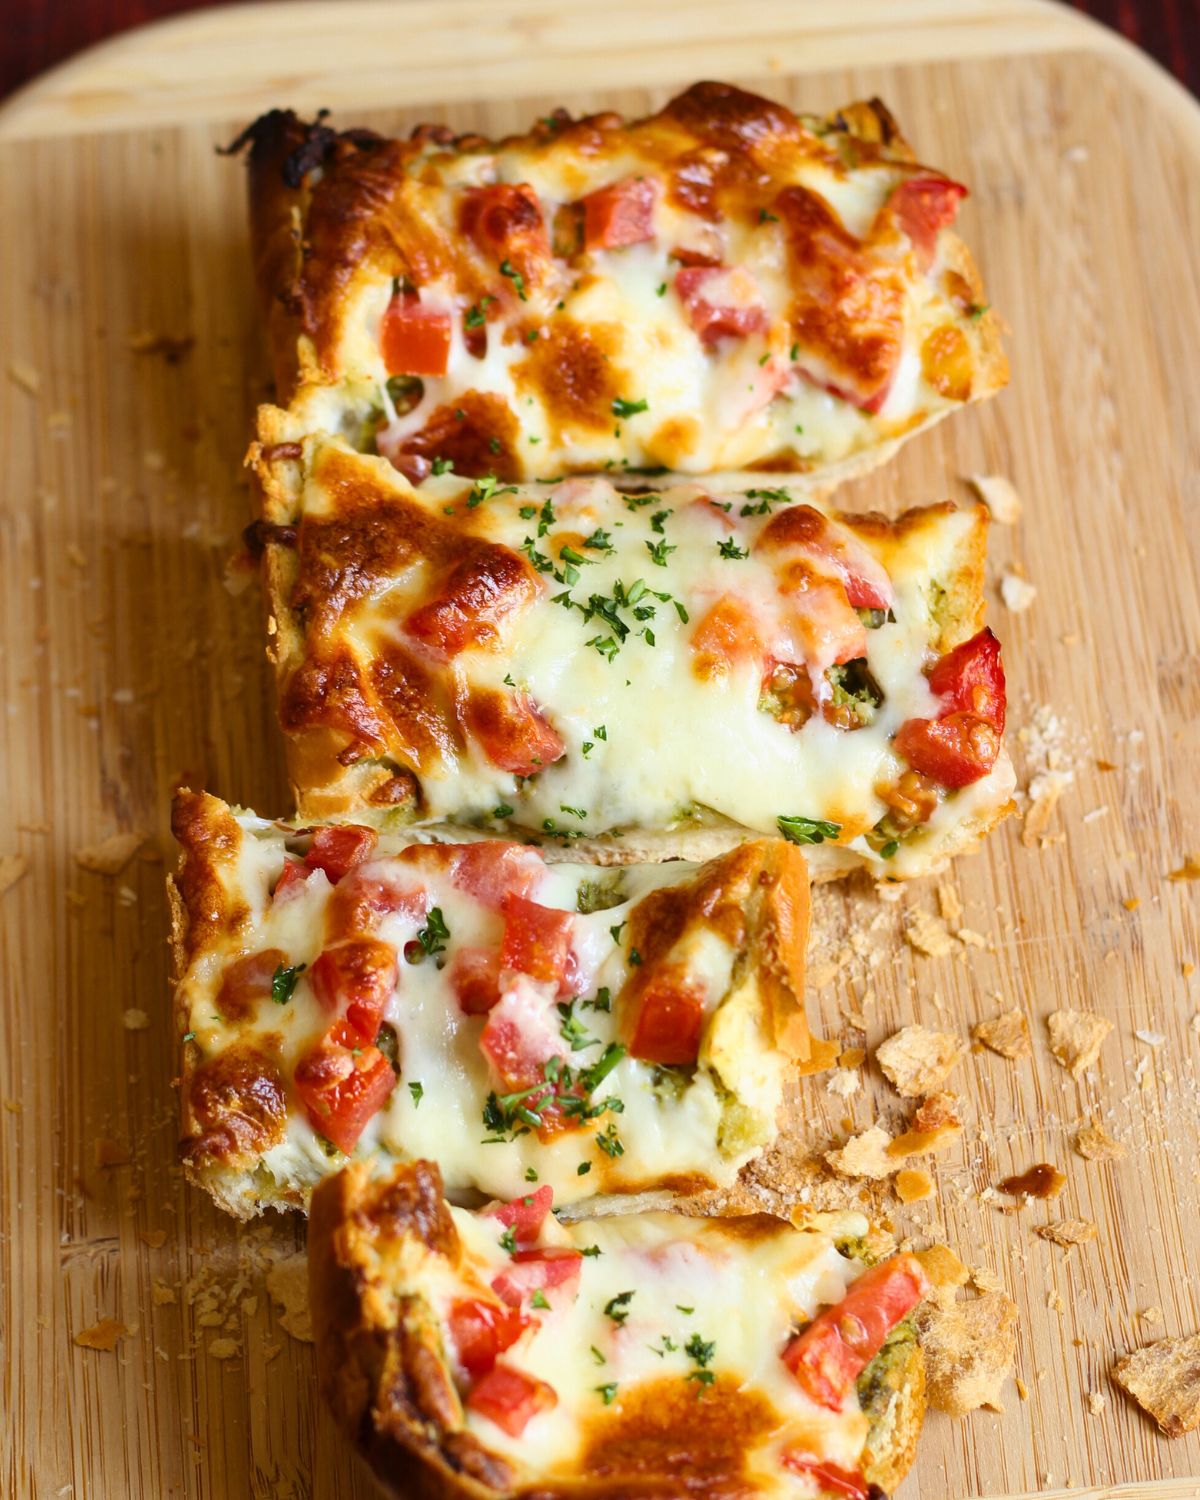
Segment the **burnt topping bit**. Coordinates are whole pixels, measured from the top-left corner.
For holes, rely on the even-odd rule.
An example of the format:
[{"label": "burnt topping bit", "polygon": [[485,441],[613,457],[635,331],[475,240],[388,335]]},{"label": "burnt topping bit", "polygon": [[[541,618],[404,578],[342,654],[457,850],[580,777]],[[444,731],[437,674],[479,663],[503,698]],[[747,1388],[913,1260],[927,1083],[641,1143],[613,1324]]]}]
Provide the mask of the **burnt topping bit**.
[{"label": "burnt topping bit", "polygon": [[326,109],[319,110],[313,121],[305,123],[291,111],[273,109],[252,122],[226,148],[217,147],[218,155],[236,156],[249,144],[254,152],[271,149],[278,141],[291,139],[297,142],[280,163],[280,173],[285,186],[294,190],[300,188],[309,172],[324,165],[342,144],[358,150],[371,150],[384,143],[384,138],[374,131],[361,126],[339,131],[324,123],[330,112]]},{"label": "burnt topping bit", "polygon": [[1002,1192],[1015,1196],[1027,1196],[1043,1199],[1055,1196],[1061,1191],[1066,1179],[1058,1169],[1049,1163],[1038,1163],[1023,1173],[1007,1177],[1000,1182],[999,1187]]},{"label": "burnt topping bit", "polygon": [[268,544],[295,547],[298,541],[298,530],[295,526],[276,524],[258,518],[243,530],[243,542],[250,557],[255,563],[260,560]]}]

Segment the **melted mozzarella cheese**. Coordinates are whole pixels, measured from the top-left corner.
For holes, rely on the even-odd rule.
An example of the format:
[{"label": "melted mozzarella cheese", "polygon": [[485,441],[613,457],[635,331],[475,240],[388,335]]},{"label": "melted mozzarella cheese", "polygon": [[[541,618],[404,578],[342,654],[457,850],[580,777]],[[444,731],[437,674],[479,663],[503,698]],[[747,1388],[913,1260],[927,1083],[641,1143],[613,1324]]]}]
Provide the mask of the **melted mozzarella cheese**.
[{"label": "melted mozzarella cheese", "polygon": [[[591,1093],[592,1106],[612,1105],[581,1126],[541,1140],[535,1131],[496,1130],[483,1120],[488,1096],[497,1087],[479,1043],[486,1017],[463,1014],[444,970],[464,946],[498,947],[504,931],[500,916],[438,874],[408,867],[402,885],[422,885],[451,933],[443,953],[414,964],[402,958],[423,920],[385,913],[372,934],[399,955],[399,979],[382,1017],[397,1035],[400,1077],[388,1103],[370,1120],[355,1149],[355,1156],[437,1160],[451,1197],[476,1192],[505,1199],[521,1195],[532,1180],[553,1185],[558,1205],[598,1193],[639,1191],[675,1174],[725,1186],[772,1133],[782,1096],[784,1061],[766,1050],[746,1076],[755,1079],[754,1097],[743,1100],[761,1122],[763,1139],[735,1150],[721,1142],[729,1098],[725,1083],[702,1058],[695,1070],[662,1070],[625,1055]],[[268,1039],[286,1078],[331,1024],[308,979],[312,964],[328,944],[324,921],[332,886],[319,870],[278,904],[269,895],[284,865],[284,838],[278,826],[244,816],[235,891],[250,913],[235,953],[215,946],[198,955],[187,978],[188,1027],[206,1058],[237,1040]],[[619,939],[633,906],[655,888],[690,878],[696,867],[681,862],[600,873],[593,866],[547,865],[532,896],[540,904],[574,912],[581,885],[621,884],[616,905],[573,918],[572,943],[587,985],[572,1012],[587,1041],[575,1050],[561,1029],[563,1020],[544,988],[518,974],[508,980],[508,995],[541,1004],[541,1021],[558,1035],[562,1057],[576,1071],[590,1067],[619,1036],[616,998],[629,973],[630,951]],[[305,966],[286,1005],[261,1000],[251,1020],[230,1024],[218,1014],[217,1001],[225,968],[240,952],[281,949],[289,966]],[[345,1161],[315,1132],[298,1100],[289,1100],[286,1138],[262,1157],[262,1171],[281,1187],[305,1195],[317,1180]],[[689,931],[674,954],[704,990],[706,1014],[712,1017],[730,988],[735,953],[713,931]],[[387,880],[386,856],[403,846],[385,837],[375,852],[375,870]]]},{"label": "melted mozzarella cheese", "polygon": [[[804,1495],[806,1481],[779,1468],[776,1454],[790,1439],[851,1472],[859,1467],[867,1423],[854,1400],[839,1414],[812,1403],[780,1359],[790,1333],[824,1306],[839,1302],[863,1266],[839,1254],[829,1234],[785,1229],[751,1239],[721,1229],[720,1222],[652,1212],[549,1228],[543,1238],[585,1249],[576,1299],[531,1313],[535,1325],[502,1358],[552,1387],[558,1399],[553,1408],[535,1415],[519,1438],[510,1437],[486,1417],[467,1407],[467,1424],[486,1444],[546,1479],[578,1469],[582,1437],[610,1409],[616,1419],[642,1382],[677,1379],[696,1395],[696,1421],[704,1421],[702,1370],[764,1396],[779,1418],[755,1457],[771,1487],[765,1493]],[[495,1220],[454,1210],[455,1224],[468,1252],[468,1264],[485,1286],[510,1260],[499,1241],[501,1227]],[[459,1288],[444,1280],[427,1282],[436,1310],[444,1316]],[[865,1219],[848,1214],[844,1233],[865,1232]]]}]

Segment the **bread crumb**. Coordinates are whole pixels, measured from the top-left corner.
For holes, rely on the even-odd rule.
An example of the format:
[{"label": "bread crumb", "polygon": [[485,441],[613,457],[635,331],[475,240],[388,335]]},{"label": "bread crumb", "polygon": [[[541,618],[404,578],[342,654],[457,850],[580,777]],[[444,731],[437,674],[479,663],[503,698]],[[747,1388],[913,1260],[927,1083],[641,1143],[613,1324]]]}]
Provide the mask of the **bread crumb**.
[{"label": "bread crumb", "polygon": [[915,1097],[936,1092],[963,1055],[963,1047],[953,1034],[933,1031],[920,1025],[912,1025],[901,1029],[881,1043],[875,1052],[876,1059],[885,1075],[903,1097]]},{"label": "bread crumb", "polygon": [[1152,1305],[1136,1314],[1139,1318],[1151,1325],[1161,1325],[1165,1322],[1162,1309],[1156,1305]]},{"label": "bread crumb", "polygon": [[1107,1398],[1103,1393],[1097,1392],[1089,1392],[1086,1399],[1089,1412],[1092,1415],[1100,1415],[1104,1410],[1107,1404]]},{"label": "bread crumb", "polygon": [[127,1147],[118,1141],[105,1137],[98,1137],[93,1142],[94,1163],[99,1168],[108,1168],[127,1164],[130,1159],[130,1153]]},{"label": "bread crumb", "polygon": [[17,852],[0,855],[0,897],[15,885],[28,873],[30,863],[26,855]]},{"label": "bread crumb", "polygon": [[1200,880],[1200,853],[1188,853],[1181,865],[1175,870],[1168,872],[1166,879],[1175,882]]},{"label": "bread crumb", "polygon": [[127,339],[127,346],[131,352],[139,354],[162,354],[167,364],[178,364],[194,345],[194,337],[190,335],[173,336],[165,333],[149,331],[139,331],[130,334]]},{"label": "bread crumb", "polygon": [[859,1092],[862,1086],[862,1078],[860,1073],[853,1069],[839,1067],[828,1079],[826,1085],[827,1092],[840,1098],[847,1099]]},{"label": "bread crumb", "polygon": [[963,913],[962,903],[957,891],[949,882],[943,882],[938,884],[937,891],[940,915],[943,921],[950,927],[956,927],[961,924]]},{"label": "bread crumb", "polygon": [[889,1149],[889,1156],[903,1158],[943,1149],[962,1133],[962,1123],[958,1116],[956,1095],[946,1092],[937,1092],[923,1099],[913,1115],[907,1130],[893,1141]]},{"label": "bread crumb", "polygon": [[167,1236],[166,1229],[138,1231],[138,1238],[151,1249],[159,1249],[166,1242]]},{"label": "bread crumb", "polygon": [[972,1029],[972,1037],[993,1052],[1008,1059],[1013,1060],[1029,1055],[1032,1049],[1027,1020],[1022,1012],[1014,1008],[992,1019],[977,1023]]},{"label": "bread crumb", "polygon": [[1089,1122],[1078,1129],[1072,1141],[1075,1152],[1084,1159],[1101,1161],[1122,1159],[1127,1156],[1127,1148],[1108,1133],[1099,1123]]},{"label": "bread crumb", "polygon": [[1055,772],[1049,772],[1034,778],[1029,787],[1030,803],[1022,823],[1021,844],[1028,848],[1037,847],[1047,835],[1057,804],[1071,777]]},{"label": "bread crumb", "polygon": [[954,951],[953,940],[944,920],[925,909],[919,907],[908,911],[905,920],[905,938],[916,951],[931,957],[944,957]]},{"label": "bread crumb", "polygon": [[1035,1226],[1035,1234],[1063,1248],[1067,1248],[1094,1240],[1097,1235],[1097,1225],[1092,1221],[1080,1219],[1066,1219]]},{"label": "bread crumb", "polygon": [[1129,897],[1123,899],[1121,903],[1125,910],[1131,912],[1136,910],[1141,906],[1141,901],[1139,897]]},{"label": "bread crumb", "polygon": [[235,1357],[242,1351],[239,1341],[231,1337],[221,1336],[213,1339],[208,1346],[208,1352],[215,1360],[224,1361]]},{"label": "bread crumb", "polygon": [[1165,1339],[1136,1351],[1116,1361],[1112,1368],[1112,1376],[1154,1420],[1167,1437],[1179,1437],[1200,1425],[1200,1334],[1187,1337]]},{"label": "bread crumb", "polygon": [[894,1185],[901,1202],[907,1204],[925,1200],[934,1196],[935,1186],[932,1177],[925,1170],[906,1168],[896,1174]]},{"label": "bread crumb", "polygon": [[981,1406],[1003,1412],[1000,1393],[1012,1369],[1016,1350],[1017,1309],[1014,1302],[1002,1291],[991,1291],[972,1299],[943,1304],[935,1300],[924,1303],[916,1315],[926,1362],[930,1404],[952,1416],[961,1416]]},{"label": "bread crumb", "polygon": [[106,1317],[90,1327],[76,1334],[73,1341],[78,1346],[85,1348],[107,1352],[114,1350],[117,1344],[130,1330],[116,1318]]},{"label": "bread crumb", "polygon": [[889,1177],[896,1168],[896,1163],[887,1155],[891,1137],[880,1125],[874,1125],[864,1132],[850,1137],[842,1147],[825,1153],[825,1160],[840,1176],[877,1180]]},{"label": "bread crumb", "polygon": [[155,1306],[174,1305],[177,1301],[177,1295],[174,1289],[160,1280],[156,1279],[152,1281],[151,1290],[152,1301]]},{"label": "bread crumb", "polygon": [[991,475],[971,475],[966,480],[987,507],[993,519],[1004,525],[1014,525],[1020,520],[1023,508],[1021,500],[1012,482],[1007,477]]},{"label": "bread crumb", "polygon": [[1113,1028],[1113,1022],[1094,1014],[1070,1009],[1062,1009],[1051,1013],[1047,1018],[1052,1055],[1078,1080],[1098,1059],[1102,1044]]},{"label": "bread crumb", "polygon": [[307,1261],[304,1252],[298,1251],[279,1259],[267,1273],[265,1280],[268,1293],[280,1309],[280,1323],[290,1335],[300,1341],[311,1343],[313,1339],[312,1325],[308,1299]]},{"label": "bread crumb", "polygon": [[1023,1379],[1018,1374],[1015,1378],[1015,1385],[1019,1399],[1023,1402],[1029,1401],[1029,1391]]},{"label": "bread crumb", "polygon": [[1012,613],[1024,612],[1031,607],[1036,597],[1037,591],[1033,584],[1014,571],[1006,570],[1000,580],[999,591],[1005,607]]},{"label": "bread crumb", "polygon": [[1047,1293],[1046,1300],[1046,1305],[1048,1310],[1061,1314],[1065,1312],[1065,1305],[1060,1293],[1055,1288],[1051,1288]]},{"label": "bread crumb", "polygon": [[147,1029],[150,1025],[150,1018],[147,1012],[138,1008],[127,1008],[123,1014],[123,1025],[126,1030],[133,1031],[139,1031]]},{"label": "bread crumb", "polygon": [[30,395],[36,397],[40,394],[41,386],[41,378],[39,373],[32,365],[25,361],[13,358],[8,365],[8,374],[13,383]]},{"label": "bread crumb", "polygon": [[916,1252],[916,1257],[921,1264],[934,1288],[956,1287],[965,1285],[970,1275],[968,1269],[946,1245],[936,1244],[926,1249]]},{"label": "bread crumb", "polygon": [[115,833],[96,843],[77,850],[75,854],[76,863],[86,871],[107,875],[116,875],[126,866],[146,839],[147,835],[140,832]]}]

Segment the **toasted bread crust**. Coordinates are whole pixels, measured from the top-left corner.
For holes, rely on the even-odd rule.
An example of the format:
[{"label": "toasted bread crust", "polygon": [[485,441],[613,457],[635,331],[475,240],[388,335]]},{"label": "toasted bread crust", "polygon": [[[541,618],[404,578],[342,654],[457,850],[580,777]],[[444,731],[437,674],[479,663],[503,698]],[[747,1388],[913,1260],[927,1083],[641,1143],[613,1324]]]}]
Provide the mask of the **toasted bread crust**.
[{"label": "toasted bread crust", "polygon": [[[364,1164],[353,1164],[321,1185],[314,1196],[308,1239],[310,1301],[322,1391],[338,1420],[389,1495],[450,1500],[677,1500],[682,1486],[699,1500],[730,1500],[748,1492],[740,1467],[738,1423],[755,1422],[745,1397],[735,1397],[722,1435],[722,1422],[707,1421],[696,1439],[704,1443],[704,1461],[691,1465],[686,1479],[651,1442],[642,1452],[636,1438],[624,1458],[608,1441],[602,1465],[582,1460],[580,1475],[549,1480],[522,1473],[490,1451],[466,1428],[462,1409],[434,1348],[430,1313],[416,1285],[393,1297],[385,1279],[388,1247],[413,1234],[455,1259],[459,1243],[441,1203],[440,1175],[430,1164],[396,1168],[382,1185]],[[898,1484],[910,1468],[925,1409],[923,1363],[918,1345],[912,1340],[871,1384],[863,1475],[884,1494]],[[759,1218],[722,1220],[731,1233],[783,1232],[781,1221]],[[644,1417],[651,1424],[664,1420],[664,1403]]]}]

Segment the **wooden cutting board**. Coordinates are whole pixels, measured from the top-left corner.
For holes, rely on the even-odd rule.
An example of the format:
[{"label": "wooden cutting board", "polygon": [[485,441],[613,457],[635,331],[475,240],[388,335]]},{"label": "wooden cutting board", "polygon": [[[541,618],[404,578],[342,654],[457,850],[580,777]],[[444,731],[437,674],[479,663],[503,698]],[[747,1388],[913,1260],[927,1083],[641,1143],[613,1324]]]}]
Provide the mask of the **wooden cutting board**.
[{"label": "wooden cutting board", "polygon": [[[443,0],[351,3],[214,10],[118,39],[37,82],[0,112],[0,453],[3,457],[0,849],[19,878],[2,897],[0,1060],[0,1493],[26,1497],[364,1497],[369,1489],[315,1398],[312,1349],[287,1332],[264,1284],[300,1267],[301,1226],[286,1219],[239,1230],[181,1182],[174,1155],[176,1045],[168,1009],[163,883],[169,790],[181,777],[271,814],[287,810],[255,589],[231,590],[224,566],[251,511],[241,464],[252,406],[270,391],[246,261],[241,168],[213,152],[260,109],[284,102],[390,128],[432,116],[491,133],[518,128],[555,105],[643,112],[695,77],[725,76],[813,111],[878,92],[924,156],[973,186],[962,222],[1011,331],[1012,389],[916,441],[887,470],[843,492],[846,505],[889,508],[967,493],[960,475],[1008,474],[1026,503],[1021,525],[994,527],[993,573],[1023,565],[1038,597],[1019,615],[992,601],[1011,681],[1013,743],[1023,783],[1052,763],[1073,773],[1042,847],[1024,847],[1016,819],[952,875],[970,935],[943,958],[920,956],[903,938],[906,912],[937,909],[932,886],[883,903],[867,888],[821,895],[812,1004],[826,1033],[860,1043],[841,1009],[862,1006],[869,1046],[914,1017],[966,1036],[971,1022],[1016,1004],[1031,1018],[1032,1057],[969,1056],[954,1077],[970,1121],[965,1144],[937,1161],[937,1200],[895,1213],[902,1232],[945,1235],[969,1263],[998,1272],[1022,1310],[1018,1367],[1027,1395],[958,1423],[932,1414],[908,1496],[936,1500],[1032,1494],[1175,1498],[1200,1495],[1200,1435],[1168,1442],[1107,1378],[1111,1357],[1155,1338],[1200,1330],[1199,1031],[1197,885],[1165,879],[1200,842],[1200,582],[1197,575],[1200,449],[1200,110],[1143,56],[1071,13],[1029,0],[843,0],[835,7],[782,0]],[[1077,1084],[1047,1053],[1044,1016],[1059,1005],[1096,1010],[1115,1023],[1096,1076]],[[812,1081],[803,1099],[819,1136],[863,1127],[896,1100],[875,1073],[845,1102]],[[982,1190],[1041,1158],[1060,1164],[1070,1181],[1055,1207],[1003,1214]],[[1072,1126],[1094,1109],[1130,1150],[1123,1162],[1087,1163],[1071,1153]],[[117,832],[145,834],[143,848],[113,875],[81,868],[78,852]],[[1099,1239],[1067,1254],[1032,1234],[1049,1216],[1095,1219]],[[75,1346],[73,1337],[108,1317],[127,1328],[112,1352]]]}]

